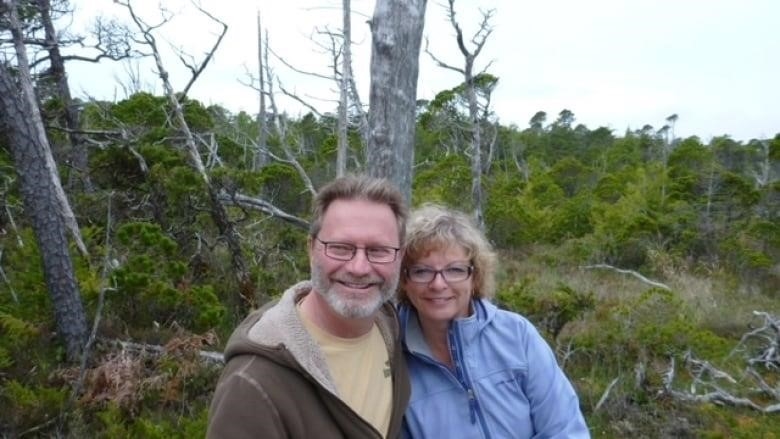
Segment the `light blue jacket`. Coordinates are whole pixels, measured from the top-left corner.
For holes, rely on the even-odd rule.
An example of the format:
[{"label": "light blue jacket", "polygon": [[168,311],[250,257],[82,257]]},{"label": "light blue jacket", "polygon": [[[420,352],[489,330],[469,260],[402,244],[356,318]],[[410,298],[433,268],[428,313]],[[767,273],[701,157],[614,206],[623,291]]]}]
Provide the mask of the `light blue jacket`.
[{"label": "light blue jacket", "polygon": [[519,314],[501,310],[486,300],[472,300],[472,316],[452,321],[449,332],[449,342],[455,370],[451,370],[434,358],[423,337],[415,309],[407,305],[400,306],[401,335],[411,378],[412,393],[409,407],[405,413],[404,436],[414,438],[520,438],[589,438],[590,434],[580,409],[578,398],[571,384],[558,365],[553,352],[531,323]]}]

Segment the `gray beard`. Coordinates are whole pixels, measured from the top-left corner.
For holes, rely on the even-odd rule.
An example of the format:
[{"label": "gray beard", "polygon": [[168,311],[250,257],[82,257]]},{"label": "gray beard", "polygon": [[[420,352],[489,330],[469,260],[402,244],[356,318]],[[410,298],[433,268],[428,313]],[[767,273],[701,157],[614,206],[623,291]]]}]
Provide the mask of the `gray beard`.
[{"label": "gray beard", "polygon": [[312,264],[312,285],[316,292],[322,296],[332,309],[335,312],[342,317],[349,319],[354,319],[365,318],[373,316],[383,304],[392,298],[395,293],[399,279],[399,272],[388,282],[382,283],[379,287],[379,295],[372,297],[370,301],[362,300],[354,300],[342,296],[337,289],[334,284],[321,270],[317,264]]}]

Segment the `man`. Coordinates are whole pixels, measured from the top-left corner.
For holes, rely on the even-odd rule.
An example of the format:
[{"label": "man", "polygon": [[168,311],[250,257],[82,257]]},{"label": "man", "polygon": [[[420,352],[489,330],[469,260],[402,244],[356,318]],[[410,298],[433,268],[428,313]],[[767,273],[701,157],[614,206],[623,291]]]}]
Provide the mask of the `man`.
[{"label": "man", "polygon": [[225,351],[226,366],[220,378],[210,408],[208,438],[396,438],[401,430],[402,417],[410,395],[408,375],[398,340],[398,328],[395,310],[389,300],[394,294],[398,283],[406,215],[406,209],[400,192],[384,180],[362,177],[343,177],[335,180],[321,189],[315,199],[308,246],[312,280],[300,282],[287,290],[279,301],[250,314],[232,334]]}]

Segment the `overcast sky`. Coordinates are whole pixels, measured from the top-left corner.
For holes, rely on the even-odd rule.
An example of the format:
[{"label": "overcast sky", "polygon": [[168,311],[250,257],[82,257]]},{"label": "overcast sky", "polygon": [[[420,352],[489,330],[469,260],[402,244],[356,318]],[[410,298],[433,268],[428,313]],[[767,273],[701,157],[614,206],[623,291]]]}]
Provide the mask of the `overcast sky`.
[{"label": "overcast sky", "polygon": [[[714,136],[727,135],[741,141],[780,134],[780,35],[776,22],[780,14],[779,0],[557,0],[535,1],[507,0],[456,0],[456,16],[468,38],[482,19],[478,8],[494,10],[493,32],[475,65],[501,79],[493,96],[493,107],[501,122],[525,128],[536,111],[545,111],[551,123],[562,109],[572,110],[577,121],[592,129],[605,125],[622,137],[626,129],[638,129],[647,124],[660,129],[671,114],[678,114],[675,132],[678,137],[696,135],[706,142]],[[244,84],[257,69],[257,14],[259,10],[273,50],[300,69],[328,75],[329,57],[311,38],[316,28],[340,30],[341,0],[202,0],[203,7],[228,24],[229,30],[212,62],[190,93],[207,104],[219,104],[232,111],[257,112],[258,96]],[[162,0],[177,16],[161,30],[160,39],[199,58],[214,42],[218,28],[197,14],[186,0]],[[121,82],[128,83],[125,64],[99,66],[70,64],[69,73],[74,95],[106,99],[125,98]],[[364,103],[368,103],[370,33],[366,22],[373,14],[374,0],[352,0],[354,71]],[[425,35],[437,57],[453,65],[463,65],[441,0],[428,0]],[[294,73],[277,60],[271,59],[276,75],[288,89],[296,91],[323,112],[335,109],[334,83]],[[422,53],[417,99],[431,99],[438,92],[463,82],[459,74],[436,67],[430,57]],[[98,14],[123,17],[127,14],[110,0],[72,0],[76,8],[75,28]],[[165,61],[178,90],[189,80],[178,59],[168,53]],[[155,0],[136,0],[138,13],[150,23],[159,19]],[[138,66],[147,89],[161,94],[161,87],[149,64]],[[301,108],[280,98],[278,103],[293,114],[301,113]]]}]

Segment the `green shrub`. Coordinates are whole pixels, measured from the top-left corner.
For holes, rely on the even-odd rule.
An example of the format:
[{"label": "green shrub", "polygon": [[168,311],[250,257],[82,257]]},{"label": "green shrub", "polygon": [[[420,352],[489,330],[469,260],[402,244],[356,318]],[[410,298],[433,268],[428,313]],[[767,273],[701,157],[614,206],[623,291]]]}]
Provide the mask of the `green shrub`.
[{"label": "green shrub", "polygon": [[607,360],[614,365],[628,365],[651,359],[661,359],[665,361],[672,355],[680,356],[689,350],[700,358],[722,358],[727,354],[731,343],[708,330],[697,326],[692,313],[685,304],[675,293],[661,289],[655,288],[647,291],[637,298],[621,304],[609,303],[601,303],[596,307],[595,320],[580,332],[572,336],[572,341],[577,345],[587,348],[594,357]]},{"label": "green shrub", "polygon": [[132,321],[139,327],[151,327],[154,323],[165,324],[175,321],[179,324],[197,331],[202,331],[217,325],[226,314],[226,308],[220,302],[211,285],[192,285],[187,277],[188,267],[186,262],[178,259],[178,246],[174,240],[165,235],[156,223],[125,223],[117,229],[117,248],[123,260],[112,274],[116,285],[116,291],[111,294],[114,312],[125,321]]},{"label": "green shrub", "polygon": [[497,297],[500,303],[510,309],[524,315],[536,324],[555,341],[558,337],[565,325],[581,317],[587,312],[593,309],[595,305],[595,298],[593,292],[580,292],[564,284],[559,284],[557,288],[547,293],[537,295],[532,292],[527,282],[522,282],[507,290],[500,292]]},{"label": "green shrub", "polygon": [[0,394],[3,400],[2,405],[7,410],[0,414],[0,419],[5,419],[18,430],[22,431],[39,425],[43,422],[51,420],[59,415],[69,394],[69,388],[53,388],[43,384],[25,384],[14,379],[3,382],[0,388]]}]

